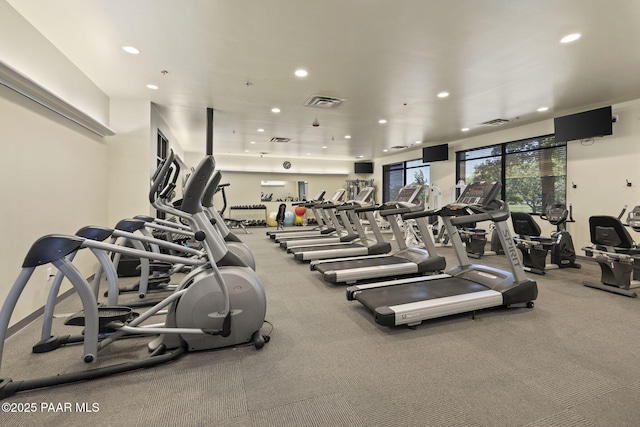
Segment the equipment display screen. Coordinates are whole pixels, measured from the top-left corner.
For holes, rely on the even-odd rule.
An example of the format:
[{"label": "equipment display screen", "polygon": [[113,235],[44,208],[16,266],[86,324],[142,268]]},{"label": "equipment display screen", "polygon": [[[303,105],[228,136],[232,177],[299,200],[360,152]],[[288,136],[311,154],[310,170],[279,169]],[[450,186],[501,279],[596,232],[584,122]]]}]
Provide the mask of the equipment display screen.
[{"label": "equipment display screen", "polygon": [[406,186],[401,189],[400,190],[394,202],[400,202],[409,203],[413,202],[413,201],[420,191],[422,186],[413,185],[411,186]]},{"label": "equipment display screen", "polygon": [[372,187],[364,187],[358,194],[355,199],[355,201],[359,202],[363,202],[369,199],[372,194],[374,190]]},{"label": "equipment display screen", "polygon": [[496,199],[500,192],[501,186],[500,182],[485,181],[481,182],[476,182],[467,186],[464,191],[455,202],[459,204],[476,205],[481,205],[486,206]]}]

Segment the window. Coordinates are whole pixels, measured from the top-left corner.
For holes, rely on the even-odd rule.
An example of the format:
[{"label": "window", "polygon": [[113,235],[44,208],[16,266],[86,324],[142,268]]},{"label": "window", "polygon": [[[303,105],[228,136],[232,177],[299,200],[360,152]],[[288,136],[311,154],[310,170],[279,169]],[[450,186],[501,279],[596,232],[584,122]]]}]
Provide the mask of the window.
[{"label": "window", "polygon": [[554,134],[540,137],[505,143],[487,147],[457,152],[457,180],[462,179],[467,183],[485,180],[500,181],[502,185],[502,199],[508,202],[511,210],[534,213],[540,213],[553,203],[566,203],[566,142],[555,142]]},{"label": "window", "polygon": [[[159,166],[162,161],[167,157],[168,147],[169,144],[168,140],[158,128],[157,133],[157,166]],[[156,216],[161,219],[165,219],[166,215],[163,211],[156,210]]]},{"label": "window", "polygon": [[[391,201],[395,199],[400,189],[406,185],[414,184],[429,185],[429,165],[420,159],[403,162],[383,166],[383,202]],[[421,200],[425,200],[425,188],[423,188],[417,197]]]},{"label": "window", "polygon": [[159,165],[163,159],[167,157],[169,141],[158,128],[157,133],[157,165]]}]

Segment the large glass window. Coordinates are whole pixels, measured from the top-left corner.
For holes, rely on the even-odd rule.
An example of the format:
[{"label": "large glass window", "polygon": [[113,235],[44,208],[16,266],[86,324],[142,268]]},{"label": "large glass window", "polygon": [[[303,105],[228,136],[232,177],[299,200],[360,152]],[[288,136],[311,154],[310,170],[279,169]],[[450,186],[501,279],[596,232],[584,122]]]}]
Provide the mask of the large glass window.
[{"label": "large glass window", "polygon": [[540,137],[505,143],[487,147],[457,152],[457,179],[462,179],[467,183],[484,180],[500,181],[503,185],[502,192],[502,198],[508,202],[512,211],[521,211],[533,213],[541,213],[549,206],[555,203],[565,203],[566,197],[566,142],[556,142],[553,134]]},{"label": "large glass window", "polygon": [[[420,159],[403,162],[383,166],[383,202],[391,201],[395,199],[400,189],[406,185],[414,184],[429,185],[429,164],[424,162]],[[423,188],[418,196],[421,201],[425,199],[425,188]]]}]

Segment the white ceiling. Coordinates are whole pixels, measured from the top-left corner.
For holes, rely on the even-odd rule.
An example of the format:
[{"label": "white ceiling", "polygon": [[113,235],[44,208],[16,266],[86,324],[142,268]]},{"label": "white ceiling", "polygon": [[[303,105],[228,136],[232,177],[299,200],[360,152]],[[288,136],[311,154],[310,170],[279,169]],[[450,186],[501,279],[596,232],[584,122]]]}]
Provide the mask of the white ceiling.
[{"label": "white ceiling", "polygon": [[[477,124],[498,118],[512,120],[514,126],[640,97],[640,0],[164,0],[11,0],[7,1],[112,98],[148,99],[155,103],[185,150],[204,153],[206,145],[206,108],[214,108],[214,152],[257,156],[260,151],[280,157],[294,155],[334,159],[372,158],[384,156],[383,150],[395,146],[443,143],[494,130]],[[302,106],[312,94],[346,99],[343,104],[331,111]],[[583,36],[571,44],[558,43],[562,36],[576,32]],[[136,46],[141,52],[137,57],[122,52],[122,45]],[[293,76],[297,68],[309,70],[306,79]],[[270,143],[272,137],[293,138],[289,143]],[[441,100],[436,95],[445,90],[451,95]],[[150,83],[160,86],[157,91],[145,88]],[[270,111],[272,106],[282,109],[277,115]],[[541,114],[536,109],[547,106],[549,110]]]}]

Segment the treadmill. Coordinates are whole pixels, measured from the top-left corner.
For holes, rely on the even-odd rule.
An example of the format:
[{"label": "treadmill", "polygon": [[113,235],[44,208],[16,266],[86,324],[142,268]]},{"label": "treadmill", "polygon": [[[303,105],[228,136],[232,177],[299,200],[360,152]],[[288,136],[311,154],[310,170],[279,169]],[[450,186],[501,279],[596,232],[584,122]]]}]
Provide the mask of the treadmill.
[{"label": "treadmill", "polygon": [[[349,257],[388,254],[392,249],[391,243],[385,241],[373,215],[373,211],[380,210],[380,206],[360,206],[358,202],[337,207],[339,211],[347,211],[358,233],[359,241],[338,245],[320,245],[293,247],[287,251],[294,254],[294,259],[301,261],[308,261]],[[411,209],[420,208],[415,202],[423,186],[422,185],[412,184],[402,188],[394,201],[389,203],[390,206],[407,208]],[[374,235],[374,239],[368,238],[358,214],[364,214],[370,225]]]},{"label": "treadmill", "polygon": [[[324,198],[326,191],[322,189],[316,196],[311,199],[302,202],[298,202],[291,204],[296,206],[300,205],[304,205],[306,203],[310,203],[321,202]],[[277,230],[275,231],[266,231],[266,235],[273,239],[274,239],[276,234],[299,233],[302,231],[300,230]],[[321,229],[325,226],[321,219],[317,218],[316,219],[318,223],[318,227],[314,227],[313,230]],[[311,230],[305,230],[308,231],[313,231]]]},{"label": "treadmill", "polygon": [[316,208],[324,203],[330,203],[342,200],[345,193],[345,189],[338,189],[328,201],[324,201],[322,197],[318,199],[305,202],[299,202],[291,204],[294,206],[301,206],[311,210],[319,226],[311,229],[280,230],[272,232],[269,237],[277,243],[283,240],[296,238],[300,239],[306,236],[319,236],[334,233],[336,230],[330,219],[328,218]]},{"label": "treadmill", "polygon": [[[493,307],[523,304],[532,309],[538,293],[536,281],[527,278],[518,256],[518,252],[506,222],[510,215],[507,204],[497,199],[501,185],[497,182],[477,182],[468,186],[456,202],[436,211],[426,211],[406,214],[405,218],[425,223],[428,216],[437,215],[442,218],[452,243],[459,264],[445,274],[350,286],[346,292],[347,300],[357,300],[374,313],[375,323],[386,326],[406,325],[416,327],[424,320]],[[471,264],[468,258],[457,227],[486,220],[494,221],[510,267],[507,271],[477,264]]]},{"label": "treadmill", "polygon": [[[324,216],[328,217],[328,222],[333,225],[335,231],[330,234],[325,234],[321,236],[306,236],[302,238],[294,238],[276,239],[282,249],[289,249],[295,247],[325,244],[347,244],[355,240],[359,236],[353,228],[350,220],[344,211],[337,211],[336,208],[345,204],[354,202],[361,205],[366,204],[370,204],[373,199],[375,191],[374,187],[365,187],[360,191],[355,199],[342,203],[335,201],[318,204],[315,206]],[[340,216],[339,220],[336,214],[336,212]]]},{"label": "treadmill", "polygon": [[[395,253],[389,254],[318,260],[312,261],[310,265],[311,270],[316,270],[322,274],[324,280],[335,284],[342,283],[351,284],[372,279],[391,278],[419,274],[430,274],[442,271],[446,266],[445,259],[437,254],[433,240],[429,238],[423,238],[425,248],[408,247],[405,240],[397,219],[400,215],[412,212],[416,208],[404,205],[394,203],[381,206],[379,212],[381,216],[387,218],[399,249]],[[415,191],[420,185],[402,187],[398,200],[402,200]],[[422,236],[430,236],[427,222],[417,221],[417,225]]]}]

